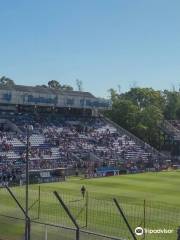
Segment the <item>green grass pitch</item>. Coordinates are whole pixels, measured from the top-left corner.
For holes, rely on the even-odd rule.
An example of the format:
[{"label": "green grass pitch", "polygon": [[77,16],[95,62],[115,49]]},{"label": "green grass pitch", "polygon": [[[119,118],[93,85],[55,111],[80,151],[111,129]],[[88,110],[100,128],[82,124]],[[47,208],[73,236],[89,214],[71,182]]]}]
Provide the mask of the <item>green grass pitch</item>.
[{"label": "green grass pitch", "polygon": [[[121,237],[125,239],[132,239],[130,234],[112,199],[116,197],[120,204],[133,230],[138,226],[144,226],[149,229],[157,229],[162,228],[173,229],[173,234],[147,234],[145,239],[151,240],[155,239],[171,240],[176,239],[176,230],[180,222],[180,171],[171,171],[167,172],[149,173],[126,175],[92,179],[82,179],[79,177],[71,177],[65,182],[41,184],[40,205],[40,214],[38,219],[38,191],[38,185],[30,185],[30,189],[29,206],[32,206],[29,211],[31,218],[37,221],[66,226],[73,227],[71,222],[53,194],[55,189],[62,197],[76,219],[81,228],[112,236]],[[7,215],[17,217],[23,217],[16,205],[5,189],[0,189],[0,239],[11,240],[18,240],[23,239],[23,233],[24,227],[22,220],[9,219],[1,215]],[[55,239],[74,240],[74,232],[63,230],[61,231],[54,227],[48,227],[46,230],[48,235],[48,239]],[[32,222],[32,240],[44,239],[45,233],[44,227]],[[15,187],[11,189],[23,206],[25,202],[24,191],[25,187]],[[88,206],[86,206],[86,199],[82,199],[80,191],[81,185],[84,185],[88,191]],[[81,239],[93,240],[97,239],[104,240],[105,238],[85,236],[85,233]],[[142,236],[138,238],[136,239],[142,239]]]}]

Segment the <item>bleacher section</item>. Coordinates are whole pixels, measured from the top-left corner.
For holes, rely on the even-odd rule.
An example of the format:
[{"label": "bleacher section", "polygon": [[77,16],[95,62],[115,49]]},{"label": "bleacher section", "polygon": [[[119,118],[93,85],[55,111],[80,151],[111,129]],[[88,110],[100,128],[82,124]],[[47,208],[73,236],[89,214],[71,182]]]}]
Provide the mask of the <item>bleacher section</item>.
[{"label": "bleacher section", "polygon": [[136,167],[137,170],[142,171],[151,168],[159,168],[161,161],[164,157],[158,151],[154,149],[123,129],[119,128],[107,119],[100,117],[64,117],[57,115],[53,115],[46,114],[42,115],[38,115],[31,113],[23,113],[1,112],[0,119],[7,120],[15,125],[19,131],[13,131],[13,129],[4,129],[1,126],[0,137],[0,175],[1,181],[11,181],[19,179],[25,170],[26,152],[26,125],[33,125],[33,130],[30,137],[30,145],[29,166],[30,170],[41,169],[50,169],[62,167],[67,168],[82,169],[85,171],[95,171],[96,168],[102,166],[114,166],[129,169]]},{"label": "bleacher section", "polygon": [[180,133],[180,120],[171,120],[168,122],[172,125],[173,125],[174,128],[176,128],[176,130],[178,133],[179,135]]},{"label": "bleacher section", "polygon": [[174,140],[180,140],[180,122],[177,120],[164,120],[159,126],[162,131],[169,136]]}]

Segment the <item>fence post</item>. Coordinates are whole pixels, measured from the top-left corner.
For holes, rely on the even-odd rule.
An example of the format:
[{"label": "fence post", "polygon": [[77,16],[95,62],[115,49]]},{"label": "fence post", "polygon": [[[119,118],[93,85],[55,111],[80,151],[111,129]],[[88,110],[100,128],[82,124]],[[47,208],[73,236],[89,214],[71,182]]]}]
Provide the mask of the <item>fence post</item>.
[{"label": "fence post", "polygon": [[[146,200],[144,198],[144,212],[143,210],[144,218],[144,229],[146,228]],[[144,238],[145,239],[146,238],[146,234],[144,230]]]},{"label": "fence post", "polygon": [[67,206],[57,192],[58,191],[55,191],[53,192],[56,197],[62,206],[69,217],[76,228],[76,240],[80,240],[80,230],[79,226],[71,212]]},{"label": "fence post", "polygon": [[38,219],[40,219],[40,207],[41,195],[41,191],[40,186],[39,184],[38,191],[38,200],[39,198],[38,205]]},{"label": "fence post", "polygon": [[45,240],[49,240],[48,239],[47,226],[48,225],[45,225]]},{"label": "fence post", "polygon": [[124,213],[117,200],[115,199],[117,198],[113,198],[113,200],[115,204],[118,209],[118,210],[123,218],[132,236],[134,240],[138,240],[137,239],[128,221]]},{"label": "fence post", "polygon": [[86,228],[88,225],[88,205],[89,203],[88,192],[86,192]]},{"label": "fence post", "polygon": [[27,240],[30,240],[31,236],[30,238],[31,232],[31,222],[29,216],[27,219]]},{"label": "fence post", "polygon": [[31,221],[28,215],[26,215],[26,212],[15,196],[8,186],[7,185],[5,186],[7,190],[14,200],[20,209],[23,213],[25,217],[26,223],[25,239],[26,240],[30,240],[30,230],[31,226],[29,225],[31,225]]}]

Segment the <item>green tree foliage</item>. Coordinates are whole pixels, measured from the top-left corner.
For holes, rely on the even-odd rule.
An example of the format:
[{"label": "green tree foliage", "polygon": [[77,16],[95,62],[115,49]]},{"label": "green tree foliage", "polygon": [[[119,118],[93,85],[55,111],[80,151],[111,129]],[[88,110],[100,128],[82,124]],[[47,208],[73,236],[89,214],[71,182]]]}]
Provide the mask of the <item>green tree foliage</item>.
[{"label": "green tree foliage", "polygon": [[174,90],[172,91],[164,90],[164,94],[165,102],[165,109],[164,114],[166,119],[180,119],[180,92],[178,92]]},{"label": "green tree foliage", "polygon": [[44,84],[42,85],[36,85],[36,87],[47,88],[48,88],[48,86]]},{"label": "green tree foliage", "polygon": [[165,104],[165,100],[163,95],[161,91],[156,91],[151,88],[139,88],[135,87],[137,88],[131,88],[130,91],[129,91],[123,95],[124,98],[129,99],[142,110],[143,109],[151,105],[156,106],[161,109],[164,109]]},{"label": "green tree foliage", "polygon": [[48,82],[48,87],[53,89],[60,90],[73,91],[73,87],[69,85],[64,84],[66,85],[62,85],[56,80],[52,80]]},{"label": "green tree foliage", "polygon": [[[148,106],[142,110],[140,114],[139,123],[143,125],[144,126],[143,129],[136,129],[139,131],[135,132],[141,137],[143,137],[143,141],[144,140],[152,145],[156,146],[157,147],[159,143],[159,131],[158,126],[160,122],[161,122],[163,118],[163,114],[161,110],[157,107],[152,105],[150,106]],[[143,132],[144,136],[141,136],[141,135]],[[141,131],[138,130],[143,130],[141,134]]]},{"label": "green tree foliage", "polygon": [[139,88],[132,88],[126,93],[119,94],[113,89],[109,90],[112,102],[112,110],[105,113],[105,114],[118,124],[136,135],[140,138],[147,142],[156,147],[159,145],[159,130],[158,125],[164,117],[164,113],[166,109],[166,99],[164,93],[159,91],[156,91],[151,88]]},{"label": "green tree foliage", "polygon": [[[50,81],[49,81],[47,85],[43,84],[44,85],[36,85],[36,87],[47,88],[49,88],[59,90],[73,91],[73,87],[69,85],[63,84],[65,85],[61,85],[57,80],[52,80]],[[0,87],[2,86],[6,86],[11,87],[15,85],[15,82],[11,79],[5,76],[1,76],[3,77],[0,77]]]},{"label": "green tree foliage", "polygon": [[2,76],[0,79],[0,86],[6,86],[11,87],[15,85],[14,81],[11,79],[5,76]]},{"label": "green tree foliage", "polygon": [[63,90],[69,91],[73,91],[73,87],[69,85],[62,85],[61,88]]},{"label": "green tree foliage", "polygon": [[55,90],[60,89],[61,85],[60,84],[57,80],[52,80],[48,82],[48,87],[53,89],[57,89]]},{"label": "green tree foliage", "polygon": [[109,113],[109,117],[115,122],[125,128],[127,128],[133,130],[135,125],[136,125],[138,117],[138,110],[137,106],[133,104],[130,100],[121,99],[117,99],[113,104],[112,110]]}]

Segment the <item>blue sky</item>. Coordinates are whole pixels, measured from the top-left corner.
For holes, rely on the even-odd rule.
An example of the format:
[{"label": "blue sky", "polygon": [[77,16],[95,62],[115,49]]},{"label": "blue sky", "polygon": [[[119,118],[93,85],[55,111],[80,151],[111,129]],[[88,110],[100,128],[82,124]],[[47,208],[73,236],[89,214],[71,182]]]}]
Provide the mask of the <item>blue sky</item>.
[{"label": "blue sky", "polygon": [[15,80],[17,84],[33,85],[46,83],[52,79],[56,79],[65,84],[70,84],[76,87],[75,79],[80,79],[83,83],[83,89],[91,92],[97,96],[105,97],[109,88],[116,88],[119,84],[123,92],[133,85],[145,87],[153,87],[157,89],[171,88],[173,85],[178,87],[180,83],[180,0],[174,0],[60,0],[0,0],[0,76],[5,75]]}]

